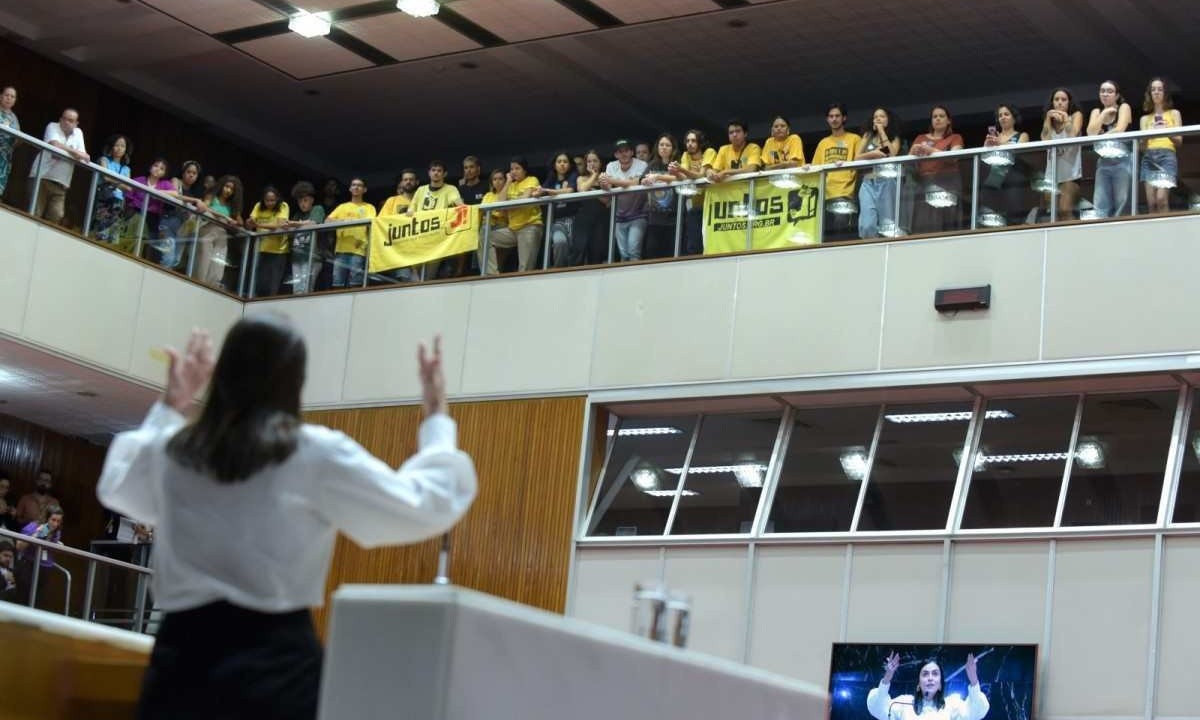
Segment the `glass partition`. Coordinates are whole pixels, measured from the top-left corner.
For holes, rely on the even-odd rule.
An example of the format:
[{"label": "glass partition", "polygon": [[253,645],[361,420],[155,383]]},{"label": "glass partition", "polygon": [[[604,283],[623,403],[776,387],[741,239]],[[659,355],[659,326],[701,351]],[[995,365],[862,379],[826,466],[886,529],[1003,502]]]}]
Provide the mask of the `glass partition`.
[{"label": "glass partition", "polygon": [[1071,437],[1079,399],[1076,395],[1046,398],[992,399],[986,404],[981,437],[972,462],[973,468],[961,526],[966,529],[1020,527],[1047,527],[1053,525],[1070,449]]},{"label": "glass partition", "polygon": [[684,474],[680,500],[669,534],[749,533],[757,510],[782,418],[781,412],[731,415],[710,415],[704,416],[692,458],[685,471],[682,467],[666,469],[669,474]]},{"label": "glass partition", "polygon": [[879,406],[806,409],[796,411],[787,448],[783,454],[779,477],[766,528],[766,532],[844,532],[850,530],[856,502],[869,468],[869,452],[880,415]]},{"label": "glass partition", "polygon": [[624,419],[610,432],[614,434],[593,511],[588,535],[663,535],[669,515],[681,478],[677,470],[684,466],[696,424],[696,416],[667,416],[663,417]]},{"label": "glass partition", "polygon": [[1085,401],[1062,518],[1062,526],[1137,524],[1156,523],[1179,393],[1171,391],[1088,396]]},{"label": "glass partition", "polygon": [[930,404],[885,406],[883,420],[857,529],[871,531],[918,530],[945,528],[947,524],[952,496],[972,410],[970,403],[936,403]]}]

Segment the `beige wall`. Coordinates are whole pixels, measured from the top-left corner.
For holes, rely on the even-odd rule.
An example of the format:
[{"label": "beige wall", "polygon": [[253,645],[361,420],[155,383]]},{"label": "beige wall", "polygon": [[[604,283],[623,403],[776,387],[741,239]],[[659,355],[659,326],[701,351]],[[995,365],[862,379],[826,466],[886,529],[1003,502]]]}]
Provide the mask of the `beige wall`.
[{"label": "beige wall", "polygon": [[[953,541],[947,558],[942,541],[879,544],[757,545],[747,570],[746,547],[667,547],[666,572],[670,588],[693,593],[692,646],[827,687],[831,642],[1038,643],[1040,678],[1037,718],[1144,718],[1149,667],[1155,550],[1153,537],[1012,541]],[[1200,599],[1195,569],[1200,563],[1200,537],[1166,537],[1162,568],[1161,616],[1157,634],[1155,718],[1196,717],[1193,653],[1200,637],[1195,611]],[[597,611],[601,606],[629,608],[633,580],[657,569],[659,548],[579,547],[569,613],[625,630],[629,615]],[[731,633],[744,627],[745,654],[728,655],[740,643]],[[691,569],[672,573],[673,562]]]},{"label": "beige wall", "polygon": [[[1200,264],[1200,216],[1112,223],[717,258],[258,302],[245,305],[245,312],[281,311],[295,318],[310,341],[312,365],[305,401],[310,408],[413,401],[417,395],[412,347],[416,339],[444,333],[448,387],[454,396],[507,397],[698,383],[827,376],[861,373],[1191,352],[1200,348],[1200,316],[1178,299],[1190,295],[1194,266]],[[222,330],[244,311],[240,303],[35,223],[25,217],[0,209],[0,229],[7,241],[6,261],[0,269],[0,331],[142,381],[157,381],[160,370],[146,355],[150,347],[180,340],[193,324]],[[992,284],[991,310],[939,316],[931,305],[938,288]]]}]

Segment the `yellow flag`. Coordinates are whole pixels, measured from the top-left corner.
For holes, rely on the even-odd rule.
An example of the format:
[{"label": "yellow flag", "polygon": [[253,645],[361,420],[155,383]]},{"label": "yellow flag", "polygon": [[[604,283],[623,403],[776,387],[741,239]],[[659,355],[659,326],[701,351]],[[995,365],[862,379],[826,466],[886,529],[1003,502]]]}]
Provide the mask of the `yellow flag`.
[{"label": "yellow flag", "polygon": [[[704,254],[715,254],[744,251],[748,249],[775,249],[818,243],[817,208],[819,174],[793,175],[800,187],[784,189],[774,186],[766,178],[754,181],[754,201],[749,198],[749,181],[719,183],[707,186],[704,197],[705,238]],[[749,248],[746,227],[751,223]]]},{"label": "yellow flag", "polygon": [[477,208],[463,205],[444,209],[416,212],[413,216],[401,215],[377,216],[373,221],[371,232],[369,271],[373,273],[420,264],[477,249],[479,244],[479,213]]}]

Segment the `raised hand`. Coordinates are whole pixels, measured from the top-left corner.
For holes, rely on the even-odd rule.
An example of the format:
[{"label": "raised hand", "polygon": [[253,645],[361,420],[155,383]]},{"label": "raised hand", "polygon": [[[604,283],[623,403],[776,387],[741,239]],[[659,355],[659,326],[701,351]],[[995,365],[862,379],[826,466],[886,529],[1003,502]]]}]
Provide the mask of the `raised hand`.
[{"label": "raised hand", "polygon": [[881,682],[890,684],[893,677],[900,664],[900,657],[898,653],[893,650],[889,655],[884,665],[885,669],[885,673]]},{"label": "raised hand", "polygon": [[427,355],[427,349],[424,343],[419,344],[418,351],[419,376],[421,381],[422,389],[423,410],[426,417],[439,413],[447,413],[447,403],[444,376],[442,368],[441,335],[434,335],[432,353]]},{"label": "raised hand", "polygon": [[212,341],[207,331],[193,328],[186,349],[182,355],[172,347],[163,348],[169,360],[167,384],[164,394],[164,403],[182,414],[187,414],[196,395],[211,377],[215,364]]},{"label": "raised hand", "polygon": [[966,674],[968,679],[969,685],[978,685],[979,683],[977,665],[977,660],[974,654],[968,654],[966,661],[965,668]]}]

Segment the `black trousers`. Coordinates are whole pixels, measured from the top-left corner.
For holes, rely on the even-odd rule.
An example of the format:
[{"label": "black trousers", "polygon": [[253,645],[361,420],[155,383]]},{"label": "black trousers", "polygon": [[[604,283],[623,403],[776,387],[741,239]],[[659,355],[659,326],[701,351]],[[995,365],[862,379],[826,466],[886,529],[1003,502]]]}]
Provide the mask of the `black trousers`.
[{"label": "black trousers", "polygon": [[143,683],[137,720],[316,720],[323,651],[316,637],[309,610],[272,614],[247,610],[222,601],[187,611],[168,613],[159,631]]}]

